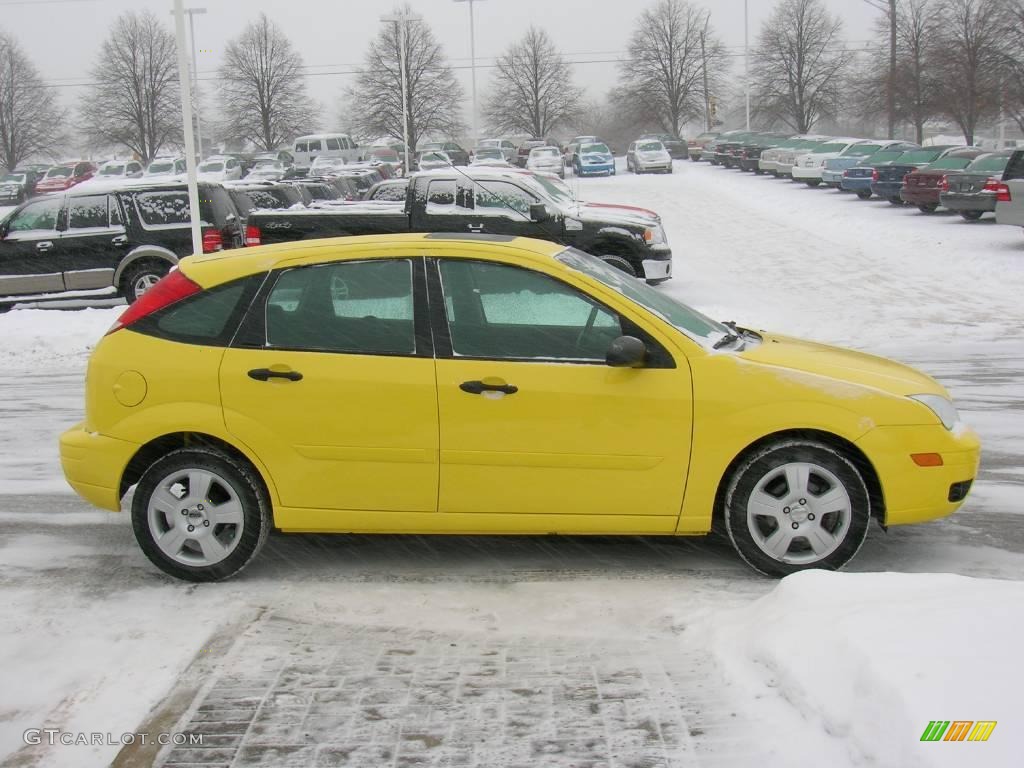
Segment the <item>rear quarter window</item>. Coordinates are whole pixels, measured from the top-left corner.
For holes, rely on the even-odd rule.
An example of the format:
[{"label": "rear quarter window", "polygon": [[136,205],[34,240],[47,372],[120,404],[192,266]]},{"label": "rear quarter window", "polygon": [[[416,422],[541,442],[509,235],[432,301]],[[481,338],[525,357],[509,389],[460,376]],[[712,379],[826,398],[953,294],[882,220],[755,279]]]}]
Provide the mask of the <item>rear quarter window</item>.
[{"label": "rear quarter window", "polygon": [[212,346],[227,346],[264,276],[260,273],[200,292],[140,320],[131,326],[131,330],[166,340],[182,343]]}]

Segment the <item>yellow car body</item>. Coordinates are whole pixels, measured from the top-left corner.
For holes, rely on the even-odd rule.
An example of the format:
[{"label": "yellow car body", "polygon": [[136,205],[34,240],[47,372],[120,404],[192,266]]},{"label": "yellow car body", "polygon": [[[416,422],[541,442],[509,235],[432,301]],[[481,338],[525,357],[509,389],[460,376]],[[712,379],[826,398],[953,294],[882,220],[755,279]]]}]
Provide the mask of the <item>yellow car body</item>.
[{"label": "yellow car body", "polygon": [[[872,499],[872,515],[886,525],[921,522],[951,514],[963,499],[950,500],[952,485],[974,480],[979,462],[979,439],[962,424],[948,429],[933,411],[909,395],[950,396],[935,380],[904,365],[873,356],[765,333],[760,341],[734,353],[693,338],[607,284],[556,259],[563,246],[526,239],[401,235],[320,240],[190,257],[179,263],[180,272],[205,290],[249,276],[326,263],[383,259],[466,259],[508,265],[551,276],[617,312],[669,352],[675,367],[654,368],[434,356],[349,354],[170,341],[125,328],[110,333],[98,344],[89,361],[85,421],[66,432],[59,441],[66,479],[81,496],[102,509],[120,510],[122,496],[161,452],[197,442],[215,446],[249,463],[265,485],[276,529],[296,532],[559,534],[704,534],[710,531],[732,466],[751,448],[786,435],[810,436],[838,449],[860,467]],[[513,396],[472,396],[459,388],[471,380],[518,386]],[[302,381],[252,379],[245,373],[254,369],[302,372]],[[932,456],[924,467],[914,461],[919,455]]]}]

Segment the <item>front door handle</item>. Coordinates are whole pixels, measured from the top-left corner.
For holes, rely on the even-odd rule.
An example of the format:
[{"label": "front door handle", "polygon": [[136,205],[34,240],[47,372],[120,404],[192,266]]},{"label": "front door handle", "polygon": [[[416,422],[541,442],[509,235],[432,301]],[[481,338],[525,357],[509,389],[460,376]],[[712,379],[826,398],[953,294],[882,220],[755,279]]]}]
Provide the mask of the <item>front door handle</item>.
[{"label": "front door handle", "polygon": [[510,395],[514,394],[518,392],[518,387],[513,385],[505,384],[488,384],[482,381],[475,380],[473,381],[467,381],[460,384],[460,389],[465,392],[472,394],[482,394],[486,392],[498,392]]},{"label": "front door handle", "polygon": [[303,379],[303,375],[296,371],[286,370],[288,371],[279,371],[266,368],[249,370],[247,375],[251,378],[258,381],[267,381],[272,378],[278,378],[293,381],[299,381]]},{"label": "front door handle", "polygon": [[50,241],[44,241],[36,243],[36,250],[44,252],[51,250],[54,244]]},{"label": "front door handle", "polygon": [[118,235],[111,239],[111,244],[115,246],[121,246],[127,244],[128,239],[126,235]]}]

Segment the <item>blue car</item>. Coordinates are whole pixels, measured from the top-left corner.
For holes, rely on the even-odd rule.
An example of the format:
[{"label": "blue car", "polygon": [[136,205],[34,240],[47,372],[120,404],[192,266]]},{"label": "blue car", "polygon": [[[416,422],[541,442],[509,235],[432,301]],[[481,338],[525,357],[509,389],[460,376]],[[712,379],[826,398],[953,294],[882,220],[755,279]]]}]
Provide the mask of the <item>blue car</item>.
[{"label": "blue car", "polygon": [[577,146],[571,158],[571,162],[574,172],[577,176],[599,175],[616,175],[615,166],[613,154],[606,144],[599,143],[582,143]]},{"label": "blue car", "polygon": [[958,148],[957,146],[932,146],[909,151],[905,153],[898,159],[879,168],[871,187],[872,193],[887,200],[894,205],[901,206],[905,203],[901,195],[905,177],[915,170],[925,167],[938,160],[943,158],[950,152]]},{"label": "blue car", "polygon": [[902,151],[918,148],[916,144],[905,142],[889,140],[885,140],[865,144],[853,145],[838,157],[827,160],[822,175],[822,183],[840,190],[844,173],[847,169],[864,164],[868,157],[880,151],[900,149]]},{"label": "blue car", "polygon": [[844,171],[841,183],[841,190],[855,192],[860,199],[869,199],[873,196],[872,185],[876,178],[879,167],[887,165],[905,154],[906,150],[902,148],[893,148],[879,151],[865,159],[859,164]]}]

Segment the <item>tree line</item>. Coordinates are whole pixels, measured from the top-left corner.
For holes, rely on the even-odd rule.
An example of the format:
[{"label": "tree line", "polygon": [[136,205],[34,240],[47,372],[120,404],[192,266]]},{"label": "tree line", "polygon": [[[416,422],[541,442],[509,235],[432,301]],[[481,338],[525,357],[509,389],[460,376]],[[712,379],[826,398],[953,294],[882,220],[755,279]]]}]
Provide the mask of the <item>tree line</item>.
[{"label": "tree line", "polygon": [[[861,0],[879,9],[875,46],[856,51],[843,39],[844,23],[819,0],[778,0],[751,49],[753,118],[759,126],[805,132],[851,113],[886,122],[889,135],[909,124],[921,141],[927,122],[939,118],[954,122],[971,144],[979,127],[1002,113],[1024,128],[1024,0]],[[743,85],[730,76],[734,59],[711,23],[711,12],[690,0],[654,0],[637,18],[615,83],[603,101],[588,101],[573,80],[573,69],[543,28],[533,26],[497,57],[480,113],[489,132],[546,137],[557,131],[599,132],[609,138],[651,131],[680,135],[688,124],[719,125],[724,104],[737,102]],[[116,19],[90,71],[92,81],[74,110],[64,110],[16,39],[0,30],[0,161],[10,168],[30,158],[54,151],[69,140],[68,124],[79,125],[79,135],[97,146],[125,148],[147,162],[162,151],[182,146],[178,75],[174,33],[150,11],[128,11]],[[343,95],[342,121],[357,137],[402,139],[405,118],[413,146],[428,134],[455,135],[466,129],[461,110],[465,95],[427,21],[384,24],[368,43],[363,65]],[[217,138],[271,150],[319,124],[323,109],[308,94],[302,55],[274,21],[261,14],[228,43],[216,77],[217,115],[209,124]],[[406,116],[402,114],[402,58],[405,67]]]}]

